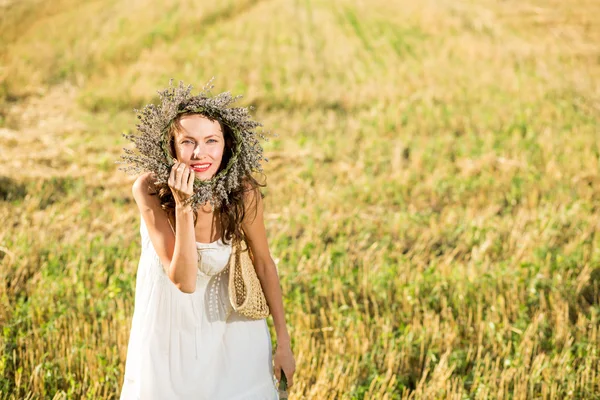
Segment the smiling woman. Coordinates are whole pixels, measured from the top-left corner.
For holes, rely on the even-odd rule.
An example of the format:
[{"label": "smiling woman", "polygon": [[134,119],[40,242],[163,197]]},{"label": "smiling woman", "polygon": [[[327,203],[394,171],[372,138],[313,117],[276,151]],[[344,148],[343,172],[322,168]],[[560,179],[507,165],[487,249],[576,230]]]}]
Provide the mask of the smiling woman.
[{"label": "smiling woman", "polygon": [[[132,192],[140,213],[142,252],[137,272],[134,310],[121,399],[221,399],[274,400],[278,398],[276,382],[284,371],[289,388],[292,384],[295,364],[284,314],[281,288],[276,267],[269,251],[263,216],[262,187],[251,174],[262,152],[250,138],[256,123],[250,123],[245,111],[226,108],[228,96],[215,100],[196,96],[189,98],[180,85],[179,91],[165,92],[166,103],[161,108],[149,107],[140,129],[143,139],[139,141],[142,155],[129,159],[153,167],[135,180]],[[232,241],[245,240],[277,333],[277,348],[273,359],[270,334],[265,318],[250,318],[235,311],[228,297],[229,271],[227,267],[232,254]],[[191,199],[199,193],[207,199],[194,208]],[[174,160],[167,171],[163,171],[164,160]],[[160,132],[159,142],[147,132]],[[171,120],[165,121],[163,115],[172,116]],[[143,154],[152,160],[144,162]],[[215,194],[213,188],[223,191]]]},{"label": "smiling woman", "polygon": [[[231,134],[220,121],[210,119],[200,114],[192,113],[179,114],[169,132],[170,149],[178,160],[190,166],[199,179],[207,180],[227,165],[231,156],[233,139]],[[227,131],[227,146],[225,146],[225,131]],[[223,157],[225,148],[228,154]]]},{"label": "smiling woman", "polygon": [[[253,187],[257,186],[252,177],[253,172],[263,172],[261,162],[269,160],[263,156],[263,150],[258,138],[268,139],[256,129],[263,125],[252,119],[247,108],[229,106],[241,96],[232,97],[228,91],[214,96],[209,96],[209,92],[212,87],[210,83],[196,96],[190,96],[191,86],[185,87],[181,81],[179,87],[171,87],[159,92],[161,105],[147,104],[138,114],[137,133],[126,133],[122,135],[134,143],[137,151],[124,149],[125,153],[117,163],[130,165],[119,169],[138,175],[145,171],[153,173],[156,185],[165,187],[173,166],[177,161],[176,146],[175,139],[178,133],[185,132],[181,122],[186,119],[181,117],[197,114],[205,117],[212,121],[218,121],[225,144],[223,159],[221,165],[214,175],[207,179],[193,179],[193,194],[185,201],[195,210],[209,201],[217,208],[223,203],[228,204],[231,192],[238,190],[250,182]],[[199,140],[192,134],[191,140]]]}]

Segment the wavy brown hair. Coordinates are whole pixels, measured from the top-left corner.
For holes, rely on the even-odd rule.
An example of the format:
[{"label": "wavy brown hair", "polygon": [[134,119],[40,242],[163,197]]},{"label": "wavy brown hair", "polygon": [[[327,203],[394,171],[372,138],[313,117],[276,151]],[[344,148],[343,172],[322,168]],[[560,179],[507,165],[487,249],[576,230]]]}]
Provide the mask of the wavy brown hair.
[{"label": "wavy brown hair", "polygon": [[[264,198],[264,194],[260,191],[260,187],[266,187],[266,183],[260,183],[251,175],[246,175],[242,181],[243,185],[228,194],[229,204],[224,203],[214,211],[218,214],[221,227],[222,239],[224,243],[228,244],[230,240],[246,240],[245,235],[240,225],[246,216],[246,209],[245,200],[249,198],[256,200],[256,196],[247,196],[246,193],[254,191]],[[158,195],[161,206],[176,230],[175,209],[175,201],[170,187],[166,183],[161,185],[154,185],[154,194]],[[236,145],[235,137],[229,126],[217,120],[221,127],[225,142],[223,157],[216,174],[225,168],[230,160]],[[184,116],[199,114],[213,121],[215,120],[201,113],[192,112],[178,114],[174,119],[167,130],[168,148],[171,156],[176,160],[175,139],[177,132],[181,132],[183,128],[180,123],[180,119]],[[197,211],[193,210],[194,226],[197,222]],[[257,202],[253,201],[254,217],[257,211]],[[260,175],[264,178],[264,174]]]}]

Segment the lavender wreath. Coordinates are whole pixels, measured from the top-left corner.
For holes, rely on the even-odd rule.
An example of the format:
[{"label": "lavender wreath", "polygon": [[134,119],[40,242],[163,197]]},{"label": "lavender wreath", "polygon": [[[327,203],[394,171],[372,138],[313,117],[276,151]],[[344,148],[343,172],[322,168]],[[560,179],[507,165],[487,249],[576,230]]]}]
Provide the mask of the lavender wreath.
[{"label": "lavender wreath", "polygon": [[167,134],[176,116],[182,113],[196,112],[227,125],[232,131],[234,138],[234,145],[232,155],[227,165],[209,180],[194,179],[194,193],[186,201],[195,211],[209,200],[214,207],[220,207],[222,203],[229,204],[228,193],[241,187],[244,176],[256,171],[263,172],[261,160],[269,161],[263,154],[263,149],[258,139],[269,140],[263,133],[255,130],[263,124],[252,119],[249,112],[254,107],[229,107],[241,97],[240,95],[234,97],[227,91],[214,96],[210,95],[213,77],[196,96],[191,95],[192,85],[185,86],[181,80],[178,87],[172,86],[173,78],[169,82],[169,87],[158,91],[160,98],[160,105],[148,104],[142,110],[134,109],[140,122],[136,126],[138,133],[123,133],[122,136],[134,143],[136,151],[123,147],[124,153],[116,163],[130,165],[117,168],[129,174],[139,174],[146,171],[154,173],[157,185],[167,183],[172,166],[177,160],[171,157],[168,148]]}]

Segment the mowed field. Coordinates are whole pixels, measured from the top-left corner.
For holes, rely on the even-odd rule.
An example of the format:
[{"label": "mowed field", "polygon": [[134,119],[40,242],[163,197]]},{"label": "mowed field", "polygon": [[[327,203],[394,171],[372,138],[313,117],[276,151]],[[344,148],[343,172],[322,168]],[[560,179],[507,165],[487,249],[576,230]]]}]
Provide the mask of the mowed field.
[{"label": "mowed field", "polygon": [[167,87],[170,78],[194,85],[194,94],[214,75],[214,91],[245,95],[238,105],[253,105],[255,117],[277,136],[263,143],[266,155],[265,221],[271,253],[278,266],[297,369],[290,399],[600,399],[600,1],[523,0],[353,1],[230,0],[226,1],[4,0],[0,8],[0,399],[117,399],[120,392],[134,304],[135,275],[140,254],[139,215],[131,194],[132,177],[119,170],[115,162],[129,144],[120,134],[135,130],[135,109],[157,99],[156,91]]}]

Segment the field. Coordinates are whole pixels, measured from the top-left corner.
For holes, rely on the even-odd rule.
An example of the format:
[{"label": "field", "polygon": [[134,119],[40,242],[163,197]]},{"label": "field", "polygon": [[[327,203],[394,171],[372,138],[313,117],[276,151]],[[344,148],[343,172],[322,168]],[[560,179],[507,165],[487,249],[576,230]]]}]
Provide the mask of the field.
[{"label": "field", "polygon": [[129,144],[121,135],[136,128],[135,109],[157,99],[157,90],[167,87],[170,77],[193,85],[196,92],[214,75],[215,91],[244,95],[238,105],[253,105],[255,118],[277,136],[263,143],[266,155],[265,223],[272,257],[277,261],[297,369],[290,399],[600,399],[600,2],[593,0],[324,1],[320,0],[138,1],[0,0],[0,399],[117,399],[122,382],[140,250],[139,215],[131,194],[132,177],[122,172],[114,162]]}]

